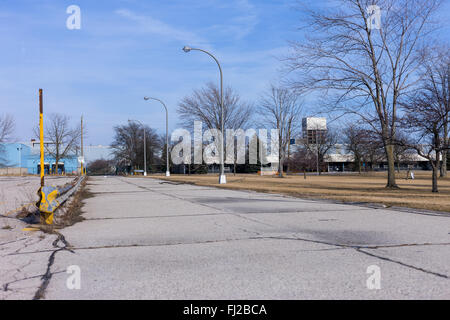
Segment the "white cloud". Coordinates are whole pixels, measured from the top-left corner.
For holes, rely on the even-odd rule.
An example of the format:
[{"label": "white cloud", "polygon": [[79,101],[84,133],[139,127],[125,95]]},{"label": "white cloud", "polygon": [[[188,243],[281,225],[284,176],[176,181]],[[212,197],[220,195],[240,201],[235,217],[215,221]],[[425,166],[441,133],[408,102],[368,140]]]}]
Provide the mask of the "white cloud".
[{"label": "white cloud", "polygon": [[225,23],[223,24],[216,24],[210,28],[214,30],[222,33],[227,35],[231,35],[234,39],[239,40],[244,38],[248,35],[252,33],[259,22],[259,18],[255,6],[247,0],[236,0],[229,3],[229,7],[237,11],[237,15]]},{"label": "white cloud", "polygon": [[208,42],[206,40],[200,37],[193,32],[188,31],[178,28],[172,26],[164,22],[149,16],[139,15],[127,9],[120,9],[115,11],[115,13],[134,22],[138,25],[139,29],[135,29],[135,32],[142,33],[149,33],[165,37],[170,39],[184,42],[196,45],[206,44]]}]

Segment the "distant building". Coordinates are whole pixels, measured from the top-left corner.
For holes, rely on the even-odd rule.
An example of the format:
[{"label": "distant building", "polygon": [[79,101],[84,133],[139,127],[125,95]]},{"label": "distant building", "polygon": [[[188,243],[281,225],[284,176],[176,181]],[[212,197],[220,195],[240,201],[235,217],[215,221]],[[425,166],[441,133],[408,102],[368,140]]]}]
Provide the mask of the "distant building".
[{"label": "distant building", "polygon": [[[40,154],[39,145],[32,146],[34,145],[31,143],[5,143],[1,145],[2,151],[2,156],[0,160],[0,164],[2,167],[17,168],[25,168],[28,174],[40,174]],[[58,173],[78,173],[78,160],[76,155],[74,154],[59,160],[58,165]],[[56,166],[55,159],[47,154],[45,154],[44,161],[44,172],[47,174],[51,172],[56,172]]]},{"label": "distant building", "polygon": [[302,137],[307,144],[316,144],[321,141],[327,132],[327,123],[326,118],[312,117],[307,117],[302,119]]},{"label": "distant building", "polygon": [[[25,168],[28,174],[40,174],[40,145],[35,143],[6,143],[1,144],[0,167],[17,168]],[[112,152],[109,146],[96,145],[98,146],[84,146],[84,156],[86,164],[97,159],[103,159],[107,160],[112,159]],[[80,151],[78,148],[77,151],[63,158],[58,161],[58,173],[75,174],[79,173],[80,167],[78,159],[80,155]],[[56,172],[56,162],[54,158],[45,153],[44,160],[44,167],[45,173]]]},{"label": "distant building", "polygon": [[[291,139],[290,143],[292,152],[300,151],[306,144],[311,145],[318,144],[322,138],[327,134],[327,122],[326,118],[312,117],[306,117],[302,119],[302,134],[300,139],[295,138]],[[351,171],[355,170],[355,157],[345,144],[338,143],[329,149],[327,153],[324,157],[327,172],[338,172]],[[428,160],[420,156],[414,152],[410,152],[400,156],[400,163],[396,163],[396,168],[403,169],[431,169]],[[387,161],[383,152],[374,157],[371,161],[364,159],[361,163],[362,170],[387,170],[388,166]]]}]

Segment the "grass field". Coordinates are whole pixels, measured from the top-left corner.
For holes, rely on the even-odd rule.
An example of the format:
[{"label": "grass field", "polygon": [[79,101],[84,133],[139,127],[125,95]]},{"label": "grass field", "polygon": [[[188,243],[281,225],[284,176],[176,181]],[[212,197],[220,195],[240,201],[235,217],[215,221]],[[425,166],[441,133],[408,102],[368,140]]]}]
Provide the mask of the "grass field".
[{"label": "grass field", "polygon": [[283,178],[272,176],[262,176],[246,174],[239,174],[235,176],[231,174],[227,175],[227,185],[218,185],[218,175],[174,175],[167,177],[158,175],[153,177],[166,180],[190,183],[205,186],[213,186],[230,189],[256,190],[255,191],[284,194],[303,198],[332,199],[347,202],[366,202],[383,204],[387,206],[398,206],[450,212],[450,177],[442,178],[438,181],[440,193],[431,193],[431,172],[425,172],[415,171],[415,180],[405,180],[406,172],[397,173],[397,183],[401,189],[396,190],[386,189],[386,173],[380,173],[337,175],[308,175],[305,180],[303,175],[297,176],[290,175]]}]

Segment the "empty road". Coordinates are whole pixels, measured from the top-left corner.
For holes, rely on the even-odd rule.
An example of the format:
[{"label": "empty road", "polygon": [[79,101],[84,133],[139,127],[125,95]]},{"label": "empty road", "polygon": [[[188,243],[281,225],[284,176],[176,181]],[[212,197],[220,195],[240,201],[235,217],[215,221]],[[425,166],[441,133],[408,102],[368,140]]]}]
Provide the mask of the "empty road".
[{"label": "empty road", "polygon": [[[45,299],[450,299],[450,216],[443,214],[424,214],[300,199],[283,196],[170,183],[150,178],[90,177],[87,187],[94,196],[85,200],[83,209],[85,220],[61,231],[71,250],[58,250],[50,267],[51,276],[45,287]],[[79,266],[81,289],[68,289],[66,282],[70,275],[66,271],[68,266]],[[61,240],[59,247],[66,246]]]}]

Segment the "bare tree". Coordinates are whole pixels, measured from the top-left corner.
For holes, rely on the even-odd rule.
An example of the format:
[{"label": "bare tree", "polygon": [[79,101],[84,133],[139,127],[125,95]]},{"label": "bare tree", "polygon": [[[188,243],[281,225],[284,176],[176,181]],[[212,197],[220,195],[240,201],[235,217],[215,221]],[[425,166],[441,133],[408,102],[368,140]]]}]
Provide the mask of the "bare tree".
[{"label": "bare tree", "polygon": [[[195,121],[200,121],[205,125],[207,129],[214,129],[221,130],[221,117],[220,90],[214,83],[208,83],[206,86],[198,90],[194,90],[191,96],[184,97],[179,104],[177,110],[180,120],[180,124],[186,128],[192,128]],[[224,110],[224,129],[233,129],[231,130],[241,129],[245,130],[252,121],[252,115],[253,107],[249,104],[243,101],[237,92],[230,87],[225,89],[223,102]],[[234,151],[234,170],[236,170],[236,155],[237,149],[235,146]]]},{"label": "bare tree", "polygon": [[[344,141],[348,150],[354,155],[355,169],[361,173],[362,169],[362,164],[365,163],[369,164],[373,167],[374,163],[386,161],[385,154],[383,151],[383,144],[379,135],[371,129],[364,126],[359,123],[348,123],[343,131]],[[397,165],[397,171],[399,172],[401,163],[407,162],[411,162],[411,149],[406,146],[396,144],[394,151],[394,158]],[[398,130],[397,135],[397,140],[404,140],[404,132]]]},{"label": "bare tree", "polygon": [[[357,114],[378,133],[381,138],[388,163],[388,175],[386,187],[396,188],[394,149],[399,98],[413,88],[417,78],[416,73],[423,60],[424,55],[419,54],[419,50],[430,29],[431,17],[440,4],[441,0],[339,0],[341,4],[322,11],[311,11],[306,41],[292,43],[293,53],[287,60],[288,65],[295,77],[291,84],[296,88],[302,90],[319,90],[334,97],[329,111]],[[373,14],[377,14],[377,8],[381,8],[380,25],[372,24]]]},{"label": "bare tree", "polygon": [[[411,149],[410,147],[406,145],[396,144],[395,148],[394,149],[394,156],[395,162],[397,166],[397,172],[400,173],[400,167],[402,163],[409,162],[411,157]],[[398,131],[396,134],[396,140],[402,141],[406,141],[408,139],[407,134],[406,132],[402,131]]]},{"label": "bare tree", "polygon": [[317,155],[312,153],[307,148],[301,147],[303,148],[297,148],[293,153],[291,160],[290,159],[292,169],[296,171],[303,171],[305,174],[305,180],[306,178],[306,171],[312,171],[316,169],[317,163]]},{"label": "bare tree", "polygon": [[[220,90],[214,83],[208,83],[206,86],[198,90],[194,90],[191,96],[186,97],[182,99],[178,106],[177,112],[180,118],[180,124],[187,128],[193,127],[194,121],[200,121],[204,123],[208,129],[221,129],[221,122]],[[248,104],[242,101],[241,97],[230,86],[224,90],[224,129],[230,129],[245,128],[246,125],[250,123],[252,115],[252,107]]]},{"label": "bare tree", "polygon": [[[59,163],[60,160],[67,157],[72,156],[76,153],[76,149],[79,143],[81,135],[81,129],[79,124],[74,127],[70,127],[70,117],[62,114],[54,113],[49,115],[48,119],[44,126],[45,132],[44,136],[45,146],[45,150],[47,154],[55,159],[55,172],[58,173]],[[34,129],[34,134],[39,140],[39,130],[36,126]]]},{"label": "bare tree", "polygon": [[364,140],[364,146],[365,150],[364,157],[364,161],[367,162],[367,168],[370,164],[369,170],[373,170],[375,165],[382,162],[386,161],[386,155],[383,143],[381,138],[379,134],[370,129],[366,129],[365,135],[368,136]]},{"label": "bare tree", "polygon": [[0,163],[1,166],[5,165],[6,158],[4,160],[3,156],[4,151],[3,150],[4,146],[2,145],[1,144],[8,141],[11,137],[12,133],[14,132],[15,126],[14,118],[10,115],[9,114],[5,114],[0,116]]},{"label": "bare tree", "polygon": [[298,131],[299,127],[302,110],[302,104],[299,99],[299,95],[293,91],[286,88],[277,87],[271,84],[270,90],[264,95],[261,98],[259,111],[263,123],[273,128],[278,129],[278,173],[280,178],[283,177],[283,162],[286,156],[291,137],[294,137]]},{"label": "bare tree", "polygon": [[351,153],[353,153],[356,169],[361,175],[362,167],[362,162],[367,161],[369,148],[368,147],[372,142],[371,138],[372,138],[367,129],[365,129],[353,123],[349,123],[343,130],[344,140],[346,146]]},{"label": "bare tree", "polygon": [[307,151],[316,158],[316,168],[317,174],[321,174],[322,169],[322,165],[325,161],[325,157],[330,150],[332,148],[336,145],[338,136],[337,132],[329,128],[328,130],[320,132],[317,130],[314,138],[311,144],[308,139],[304,139],[304,146]]},{"label": "bare tree", "polygon": [[442,154],[447,153],[450,148],[448,136],[448,122],[450,111],[448,96],[443,100],[440,89],[442,85],[441,80],[445,80],[446,90],[448,90],[448,70],[447,75],[442,78],[435,78],[433,73],[430,73],[428,78],[424,85],[423,89],[418,92],[405,101],[399,102],[404,111],[404,115],[402,119],[402,126],[410,132],[409,136],[397,141],[399,145],[409,147],[415,149],[419,155],[425,158],[430,162],[432,169],[432,192],[438,192],[438,173],[440,170]]},{"label": "bare tree", "polygon": [[[431,103],[435,104],[434,110],[437,112],[442,113],[442,138],[444,147],[450,144],[449,128],[450,126],[450,48],[447,46],[442,46],[435,49],[435,55],[425,67],[424,74],[424,81],[423,89],[429,98]],[[440,172],[440,177],[445,177],[447,174],[447,160],[450,155],[450,151],[448,150],[443,150],[442,157],[442,164]]]},{"label": "bare tree", "polygon": [[14,132],[15,125],[14,118],[10,115],[6,114],[0,116],[0,166],[5,166],[7,165],[6,160],[3,155],[4,155],[4,147],[2,143],[6,142],[10,139],[13,132]]},{"label": "bare tree", "polygon": [[7,141],[11,136],[14,131],[15,127],[15,124],[14,119],[11,115],[7,114],[0,116],[0,143],[3,143]]},{"label": "bare tree", "polygon": [[[114,139],[111,145],[116,162],[121,166],[130,166],[133,168],[139,167],[140,168],[144,168],[144,139],[142,126],[134,122],[130,122],[126,125],[114,126]],[[158,135],[155,130],[147,126],[145,127],[146,141],[146,160],[149,165],[149,171],[154,170],[153,165],[159,161],[157,156],[161,151],[161,139]]]},{"label": "bare tree", "polygon": [[89,172],[89,174],[100,175],[106,175],[115,173],[114,163],[112,160],[98,159],[97,160],[90,162],[87,167]]}]

